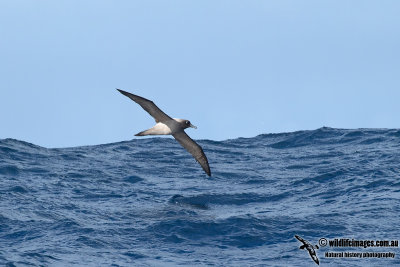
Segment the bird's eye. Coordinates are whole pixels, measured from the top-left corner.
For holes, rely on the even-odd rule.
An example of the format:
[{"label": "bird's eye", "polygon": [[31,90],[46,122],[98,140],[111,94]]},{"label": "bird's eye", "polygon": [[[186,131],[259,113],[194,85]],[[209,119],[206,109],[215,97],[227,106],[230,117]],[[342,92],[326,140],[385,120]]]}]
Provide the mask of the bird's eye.
[{"label": "bird's eye", "polygon": [[190,121],[186,121],[186,124],[189,125],[190,123]]}]

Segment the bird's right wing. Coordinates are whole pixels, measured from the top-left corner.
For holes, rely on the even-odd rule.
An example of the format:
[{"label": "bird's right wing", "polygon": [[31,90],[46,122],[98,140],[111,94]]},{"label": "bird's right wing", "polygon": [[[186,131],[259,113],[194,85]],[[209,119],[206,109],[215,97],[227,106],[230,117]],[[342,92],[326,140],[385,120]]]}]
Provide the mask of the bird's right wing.
[{"label": "bird's right wing", "polygon": [[164,122],[172,119],[155,105],[153,102],[147,99],[130,93],[119,89],[117,89],[120,93],[128,97],[134,101],[138,104],[154,118],[156,122]]},{"label": "bird's right wing", "polygon": [[211,173],[208,161],[206,156],[203,151],[201,147],[187,135],[184,131],[181,131],[174,134],[173,135],[176,140],[188,151],[189,151],[196,160],[202,167],[205,172],[206,172],[208,176],[211,176]]},{"label": "bird's right wing", "polygon": [[313,254],[310,253],[312,252],[309,252],[309,253],[311,257],[318,266],[319,264],[319,260],[317,256],[316,255],[315,250]]}]

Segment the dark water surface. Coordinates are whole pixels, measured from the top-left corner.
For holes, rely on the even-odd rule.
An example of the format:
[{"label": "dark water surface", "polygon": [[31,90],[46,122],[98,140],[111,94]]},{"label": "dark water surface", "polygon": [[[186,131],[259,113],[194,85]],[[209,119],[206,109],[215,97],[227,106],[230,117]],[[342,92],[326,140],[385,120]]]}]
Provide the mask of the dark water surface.
[{"label": "dark water surface", "polygon": [[[321,128],[313,131],[260,135],[253,138],[241,138],[223,141],[198,140],[208,157],[213,175],[209,179],[190,155],[174,139],[162,138],[137,139],[130,141],[103,145],[56,149],[49,149],[13,139],[0,139],[0,265],[17,266],[281,266],[316,266],[306,251],[298,250],[301,243],[293,237],[296,233],[314,245],[319,239],[350,238],[362,240],[400,240],[400,129],[365,129],[349,130]],[[400,265],[400,248],[337,248],[326,246],[316,251],[322,266],[341,266]],[[324,252],[391,252],[396,254],[395,258],[326,258]]]}]

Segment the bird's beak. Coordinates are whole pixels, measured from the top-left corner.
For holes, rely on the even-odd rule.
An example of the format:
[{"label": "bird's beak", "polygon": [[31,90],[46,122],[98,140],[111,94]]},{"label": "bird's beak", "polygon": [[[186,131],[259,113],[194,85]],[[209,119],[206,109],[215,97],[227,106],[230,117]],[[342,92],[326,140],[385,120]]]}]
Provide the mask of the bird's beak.
[{"label": "bird's beak", "polygon": [[190,125],[189,127],[197,129],[197,127],[191,124]]}]

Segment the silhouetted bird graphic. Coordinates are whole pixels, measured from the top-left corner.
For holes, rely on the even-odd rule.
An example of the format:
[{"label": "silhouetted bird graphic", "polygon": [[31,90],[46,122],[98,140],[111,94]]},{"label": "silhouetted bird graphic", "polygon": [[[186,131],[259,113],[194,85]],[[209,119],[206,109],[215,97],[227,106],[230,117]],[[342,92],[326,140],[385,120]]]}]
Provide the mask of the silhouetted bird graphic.
[{"label": "silhouetted bird graphic", "polygon": [[303,245],[298,248],[301,249],[307,249],[308,252],[310,256],[318,266],[319,264],[319,260],[316,254],[315,249],[319,249],[318,245],[312,246],[310,243],[299,236],[297,235],[295,235],[295,238],[299,240],[299,241],[303,243]]}]

